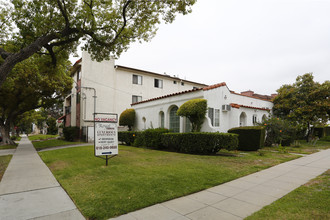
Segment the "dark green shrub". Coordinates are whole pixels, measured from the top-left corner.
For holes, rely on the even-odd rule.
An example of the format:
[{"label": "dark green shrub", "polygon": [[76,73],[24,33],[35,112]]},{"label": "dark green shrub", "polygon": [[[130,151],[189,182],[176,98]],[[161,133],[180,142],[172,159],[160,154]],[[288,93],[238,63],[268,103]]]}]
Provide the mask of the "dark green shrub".
[{"label": "dark green shrub", "polygon": [[64,127],[63,129],[63,133],[65,140],[70,141],[74,141],[79,139],[79,134],[80,130],[79,127]]},{"label": "dark green shrub", "polygon": [[119,121],[119,125],[124,126],[128,126],[129,131],[131,131],[133,126],[134,126],[135,118],[135,110],[133,109],[127,109],[123,111],[120,116]]},{"label": "dark green shrub", "polygon": [[14,141],[18,139],[18,137],[14,135],[9,138]]},{"label": "dark green shrub", "polygon": [[274,117],[266,120],[261,124],[259,124],[264,126],[266,130],[266,135],[265,146],[271,146],[274,144],[280,144],[283,146],[288,146],[293,143],[297,136],[297,132],[301,133],[300,136],[304,134],[306,130],[305,131],[303,127],[299,128],[295,126],[292,125],[289,121],[280,119],[281,118],[274,118]]},{"label": "dark green shrub", "polygon": [[168,133],[162,134],[161,141],[162,139],[162,144],[166,149],[184,153],[199,154],[215,154],[221,149],[233,150],[237,149],[238,145],[238,135],[234,134],[217,133],[195,132],[193,133]]},{"label": "dark green shrub", "polygon": [[238,149],[240,150],[247,151],[254,151],[259,149],[263,147],[264,146],[265,136],[265,128],[261,126],[248,126],[244,127],[241,127],[233,128],[228,131],[228,133],[234,133],[239,135],[238,140],[239,138],[239,145]]},{"label": "dark green shrub", "polygon": [[162,144],[161,143],[161,135],[164,133],[168,133],[169,131],[168,129],[164,128],[157,128],[155,129],[148,129],[144,131],[143,130],[144,145],[145,147],[154,148],[160,149],[163,148]]},{"label": "dark green shrub", "polygon": [[204,121],[206,112],[207,110],[207,100],[203,99],[193,99],[186,102],[182,105],[180,107],[176,113],[180,116],[184,116],[188,118],[192,124],[192,132],[199,132]]},{"label": "dark green shrub", "polygon": [[134,141],[135,137],[135,132],[131,131],[119,131],[118,134],[118,141],[125,143],[127,145],[132,145]]},{"label": "dark green shrub", "polygon": [[330,127],[326,126],[328,127],[324,127],[324,135],[326,136],[330,136]]},{"label": "dark green shrub", "polygon": [[48,127],[47,130],[47,134],[56,135],[58,133],[58,129],[56,123],[56,119],[52,117],[51,117],[47,119],[47,123]]},{"label": "dark green shrub", "polygon": [[330,142],[330,136],[325,136],[319,139],[321,141],[325,141]]}]

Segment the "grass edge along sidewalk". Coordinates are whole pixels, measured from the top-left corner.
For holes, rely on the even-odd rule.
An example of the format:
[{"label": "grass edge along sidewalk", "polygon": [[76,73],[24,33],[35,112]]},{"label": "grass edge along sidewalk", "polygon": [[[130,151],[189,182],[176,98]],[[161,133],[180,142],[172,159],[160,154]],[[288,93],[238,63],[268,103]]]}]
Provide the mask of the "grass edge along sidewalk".
[{"label": "grass edge along sidewalk", "polygon": [[1,181],[1,180],[5,171],[7,168],[12,157],[12,155],[7,155],[5,156],[0,156],[0,183]]},{"label": "grass edge along sidewalk", "polygon": [[246,218],[246,220],[250,220],[279,219],[297,219],[301,220],[318,219],[330,219],[330,169],[329,169],[321,175],[311,180],[307,183],[291,192],[273,203],[265,207],[259,211]]},{"label": "grass edge along sidewalk", "polygon": [[124,146],[119,145],[120,154],[111,160],[108,167],[104,166],[104,161],[94,157],[92,146],[79,147],[39,153],[44,162],[48,165],[54,175],[82,212],[85,217],[92,219],[105,219],[123,214],[162,202],[183,196],[209,188],[261,170],[299,157],[295,155],[268,152],[261,156],[256,152],[247,153],[242,157],[205,156],[176,153]]}]

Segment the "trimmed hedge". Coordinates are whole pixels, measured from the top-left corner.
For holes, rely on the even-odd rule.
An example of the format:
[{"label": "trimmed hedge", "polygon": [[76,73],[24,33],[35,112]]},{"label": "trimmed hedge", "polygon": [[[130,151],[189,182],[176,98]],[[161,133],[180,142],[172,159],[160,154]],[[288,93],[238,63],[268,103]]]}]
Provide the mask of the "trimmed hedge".
[{"label": "trimmed hedge", "polygon": [[327,136],[330,136],[330,127],[315,127],[314,130],[314,135],[320,138]]},{"label": "trimmed hedge", "polygon": [[215,154],[221,149],[236,150],[238,146],[238,135],[234,134],[218,133],[195,132],[193,133],[169,133],[163,134],[161,139],[164,147],[169,150],[173,150],[178,152],[196,154]]},{"label": "trimmed hedge", "polygon": [[65,140],[70,141],[74,141],[79,139],[79,135],[80,129],[79,127],[73,127],[69,126],[71,127],[64,127],[63,129],[63,133]]},{"label": "trimmed hedge", "polygon": [[157,128],[155,129],[148,129],[143,132],[142,132],[141,136],[143,139],[143,146],[151,148],[163,149],[163,146],[161,142],[161,138],[162,134],[170,132],[168,131],[170,130],[163,128]]},{"label": "trimmed hedge", "polygon": [[118,141],[120,141],[126,144],[127,145],[133,145],[134,142],[137,136],[141,134],[143,132],[129,131],[122,131],[118,132]]},{"label": "trimmed hedge", "polygon": [[237,134],[239,135],[238,140],[239,138],[239,145],[238,149],[240,150],[247,151],[254,151],[259,149],[263,147],[264,146],[265,136],[265,128],[262,126],[248,126],[244,127],[239,127],[228,130],[228,133],[232,133]]}]

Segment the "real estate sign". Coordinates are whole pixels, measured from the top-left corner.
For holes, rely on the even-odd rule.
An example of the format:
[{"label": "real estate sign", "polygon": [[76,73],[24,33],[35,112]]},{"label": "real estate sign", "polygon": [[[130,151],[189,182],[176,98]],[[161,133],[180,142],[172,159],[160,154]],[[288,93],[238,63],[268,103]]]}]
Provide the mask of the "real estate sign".
[{"label": "real estate sign", "polygon": [[95,113],[94,128],[94,152],[95,156],[99,156],[116,155],[118,154],[118,135],[117,122],[118,116],[117,114],[103,113]]}]

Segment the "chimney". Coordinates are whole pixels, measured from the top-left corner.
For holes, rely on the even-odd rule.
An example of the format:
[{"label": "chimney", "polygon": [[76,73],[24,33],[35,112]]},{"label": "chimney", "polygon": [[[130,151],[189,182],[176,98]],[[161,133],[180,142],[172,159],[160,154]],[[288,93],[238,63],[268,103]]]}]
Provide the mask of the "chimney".
[{"label": "chimney", "polygon": [[251,96],[252,97],[254,93],[254,91],[249,90],[247,91],[241,92],[241,95]]}]

